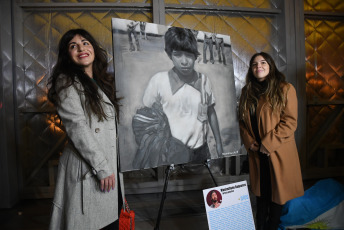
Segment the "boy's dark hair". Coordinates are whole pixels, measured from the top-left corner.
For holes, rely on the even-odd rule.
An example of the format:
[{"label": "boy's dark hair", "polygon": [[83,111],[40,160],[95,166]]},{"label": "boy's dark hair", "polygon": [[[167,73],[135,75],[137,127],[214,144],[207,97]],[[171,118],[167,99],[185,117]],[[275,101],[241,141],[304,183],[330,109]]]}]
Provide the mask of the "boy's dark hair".
[{"label": "boy's dark hair", "polygon": [[165,34],[165,51],[170,58],[171,58],[172,52],[173,50],[180,51],[184,51],[189,52],[194,54],[196,59],[200,54],[198,51],[196,38],[190,29],[183,28],[177,27],[170,27]]}]

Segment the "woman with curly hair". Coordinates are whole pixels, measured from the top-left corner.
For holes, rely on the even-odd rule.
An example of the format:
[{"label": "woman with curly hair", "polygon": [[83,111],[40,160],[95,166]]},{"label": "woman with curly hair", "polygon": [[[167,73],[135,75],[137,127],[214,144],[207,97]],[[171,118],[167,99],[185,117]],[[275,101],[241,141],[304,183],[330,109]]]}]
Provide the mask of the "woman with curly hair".
[{"label": "woman with curly hair", "polygon": [[118,221],[119,211],[123,203],[123,177],[118,171],[118,159],[116,145],[116,123],[119,111],[119,102],[114,87],[114,77],[107,73],[107,54],[98,44],[94,38],[86,31],[82,29],[74,29],[66,32],[60,40],[58,50],[58,59],[48,83],[49,87],[48,98],[56,107],[58,115],[61,119],[68,137],[68,142],[59,161],[58,172],[50,225],[50,229],[118,229]]},{"label": "woman with curly hair", "polygon": [[298,153],[294,136],[297,126],[297,97],[295,89],[291,84],[286,82],[285,77],[277,68],[273,59],[269,54],[262,52],[253,55],[250,61],[248,71],[246,77],[246,84],[242,90],[239,106],[239,117],[241,138],[248,153],[251,188],[253,192],[257,197],[257,209],[256,218],[258,230],[274,230],[278,229],[283,204],[292,199],[303,195],[304,191]]}]

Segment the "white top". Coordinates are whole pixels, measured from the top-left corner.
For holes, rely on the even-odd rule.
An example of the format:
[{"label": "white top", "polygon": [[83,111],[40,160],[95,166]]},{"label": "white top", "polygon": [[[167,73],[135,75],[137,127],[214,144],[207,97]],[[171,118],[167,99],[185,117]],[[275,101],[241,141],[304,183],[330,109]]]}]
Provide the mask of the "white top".
[{"label": "white top", "polygon": [[198,74],[198,77],[196,81],[188,84],[179,79],[177,75],[170,74],[166,71],[164,72],[159,72],[152,77],[145,91],[143,98],[143,104],[148,107],[151,107],[154,102],[158,102],[162,105],[164,113],[165,113],[168,119],[172,135],[172,136],[181,141],[187,146],[193,149],[200,147],[206,142],[206,138],[208,126],[206,125],[198,119],[199,105],[201,102],[201,89],[203,89],[205,101],[203,103],[209,106],[215,104],[215,99],[211,88],[211,84],[208,78],[202,74]]}]

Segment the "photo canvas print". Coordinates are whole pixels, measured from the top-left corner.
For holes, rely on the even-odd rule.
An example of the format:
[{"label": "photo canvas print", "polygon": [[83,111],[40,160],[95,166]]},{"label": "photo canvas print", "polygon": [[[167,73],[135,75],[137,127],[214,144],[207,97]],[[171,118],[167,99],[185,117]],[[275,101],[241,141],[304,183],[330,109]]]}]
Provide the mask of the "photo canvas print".
[{"label": "photo canvas print", "polygon": [[237,105],[230,36],[189,29],[130,20],[113,18],[112,24],[115,76],[117,95],[122,98],[118,126],[118,148],[120,156],[120,171],[127,171],[152,168],[164,165],[191,164],[203,164],[210,159],[215,159],[237,155],[241,145],[237,115]]}]

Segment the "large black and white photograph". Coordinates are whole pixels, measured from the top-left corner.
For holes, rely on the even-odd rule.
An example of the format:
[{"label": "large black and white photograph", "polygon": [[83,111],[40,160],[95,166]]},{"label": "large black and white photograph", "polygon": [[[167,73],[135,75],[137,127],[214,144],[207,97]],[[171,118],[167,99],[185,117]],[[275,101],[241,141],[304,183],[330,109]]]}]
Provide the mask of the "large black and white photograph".
[{"label": "large black and white photograph", "polygon": [[185,28],[168,26],[131,20],[112,18],[112,25],[115,74],[117,95],[122,98],[118,129],[119,152],[121,161],[121,171],[128,171],[174,164],[202,164],[210,159],[216,159],[236,155],[241,147],[238,123],[235,87],[230,36]]}]

